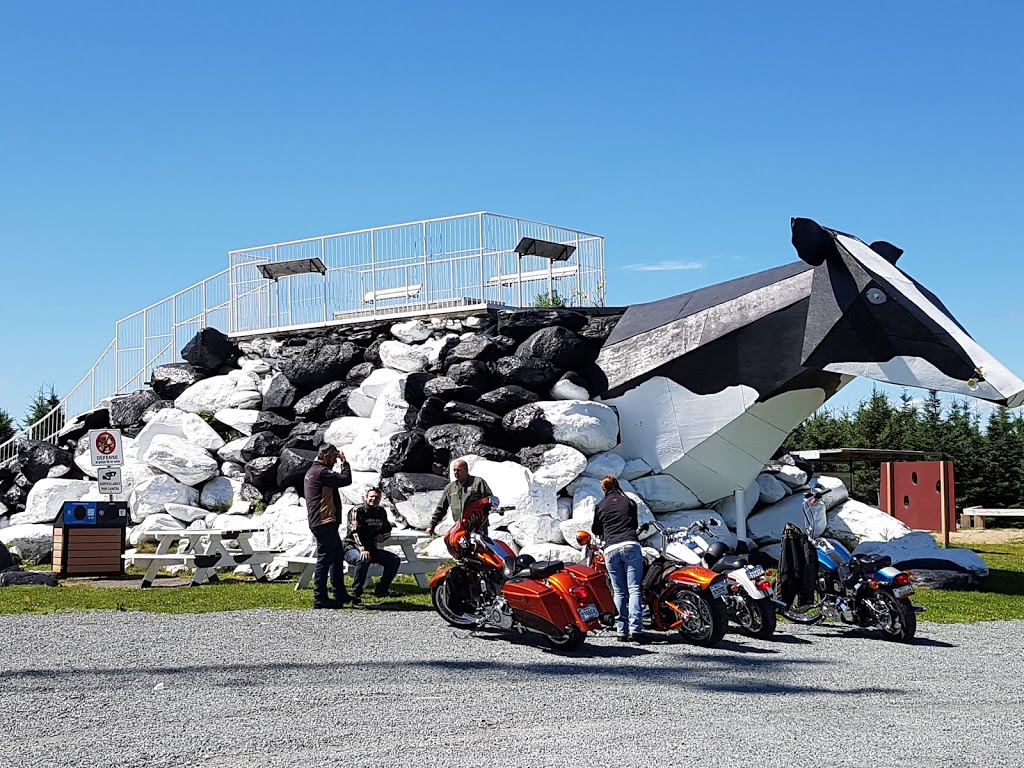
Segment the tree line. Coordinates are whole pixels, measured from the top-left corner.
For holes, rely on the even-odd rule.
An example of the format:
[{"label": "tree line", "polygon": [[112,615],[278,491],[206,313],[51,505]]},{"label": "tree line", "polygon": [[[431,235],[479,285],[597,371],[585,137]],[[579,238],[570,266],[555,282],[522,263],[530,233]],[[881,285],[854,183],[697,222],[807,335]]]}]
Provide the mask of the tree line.
[{"label": "tree line", "polygon": [[[1024,418],[1002,407],[994,407],[985,419],[970,400],[954,399],[946,408],[935,391],[929,391],[923,402],[916,401],[905,391],[896,403],[876,388],[854,411],[821,408],[792,433],[786,445],[792,450],[839,448],[863,448],[938,452],[954,463],[954,481],[957,507],[1024,508]],[[866,503],[876,505],[880,470],[876,465],[855,469],[851,495]]]},{"label": "tree line", "polygon": [[26,409],[20,423],[6,410],[0,407],[0,444],[7,442],[21,429],[35,423],[44,417],[60,404],[61,399],[52,385],[43,384],[36,392]]}]

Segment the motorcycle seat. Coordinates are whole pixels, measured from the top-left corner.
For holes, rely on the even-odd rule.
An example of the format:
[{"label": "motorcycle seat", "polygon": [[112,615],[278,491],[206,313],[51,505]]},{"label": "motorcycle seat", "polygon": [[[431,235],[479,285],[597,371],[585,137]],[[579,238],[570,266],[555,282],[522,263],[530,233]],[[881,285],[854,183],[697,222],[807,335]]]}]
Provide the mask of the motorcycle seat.
[{"label": "motorcycle seat", "polygon": [[851,561],[852,566],[858,566],[865,572],[875,572],[891,565],[892,561],[890,556],[871,553],[852,554]]},{"label": "motorcycle seat", "polygon": [[745,557],[730,555],[722,558],[713,565],[711,569],[717,573],[724,573],[746,567],[749,563]]},{"label": "motorcycle seat", "polygon": [[561,561],[542,561],[533,563],[529,567],[529,574],[532,579],[541,579],[551,575],[564,569],[564,563]]}]

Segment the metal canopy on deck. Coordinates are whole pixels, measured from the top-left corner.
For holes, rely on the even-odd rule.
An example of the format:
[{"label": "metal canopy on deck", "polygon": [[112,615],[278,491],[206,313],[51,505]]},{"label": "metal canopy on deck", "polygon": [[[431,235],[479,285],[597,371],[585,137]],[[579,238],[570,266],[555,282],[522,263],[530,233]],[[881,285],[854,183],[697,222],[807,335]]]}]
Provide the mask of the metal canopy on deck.
[{"label": "metal canopy on deck", "polygon": [[792,454],[810,462],[831,463],[845,463],[852,464],[857,462],[876,463],[892,461],[924,461],[939,460],[944,456],[941,452],[927,451],[846,448],[790,451]]},{"label": "metal canopy on deck", "polygon": [[572,245],[558,243],[527,237],[523,237],[513,251],[521,256],[533,255],[548,259],[552,261],[567,261],[577,248]]},{"label": "metal canopy on deck", "polygon": [[315,257],[255,265],[263,277],[276,281],[281,277],[286,276],[316,272],[326,276],[327,268],[320,258]]}]

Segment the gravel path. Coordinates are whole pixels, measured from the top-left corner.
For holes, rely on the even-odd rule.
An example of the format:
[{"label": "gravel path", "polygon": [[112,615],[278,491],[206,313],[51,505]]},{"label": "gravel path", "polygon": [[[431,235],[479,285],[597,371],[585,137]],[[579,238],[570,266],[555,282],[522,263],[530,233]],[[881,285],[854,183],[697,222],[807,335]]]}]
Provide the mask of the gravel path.
[{"label": "gravel path", "polygon": [[754,641],[731,632],[718,650],[697,649],[672,641],[638,647],[621,645],[609,636],[590,638],[581,651],[563,657],[524,637],[474,634],[449,629],[431,612],[260,610],[196,615],[118,613],[0,616],[4,660],[0,673],[0,766],[395,766],[670,766],[1024,766],[1019,737],[1024,730],[1022,622],[951,625],[922,624],[913,647],[885,642],[866,632],[787,626],[775,642]]}]

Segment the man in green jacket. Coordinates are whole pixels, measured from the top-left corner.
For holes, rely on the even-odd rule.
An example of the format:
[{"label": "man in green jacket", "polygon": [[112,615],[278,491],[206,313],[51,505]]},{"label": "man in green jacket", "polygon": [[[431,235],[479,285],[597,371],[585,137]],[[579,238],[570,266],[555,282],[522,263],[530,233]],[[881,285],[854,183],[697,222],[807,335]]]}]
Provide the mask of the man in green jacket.
[{"label": "man in green jacket", "polygon": [[455,479],[444,490],[426,532],[429,535],[433,535],[436,527],[442,520],[450,507],[454,520],[461,519],[465,506],[471,501],[493,495],[485,479],[471,476],[466,461],[460,459],[453,464],[452,468]]}]

